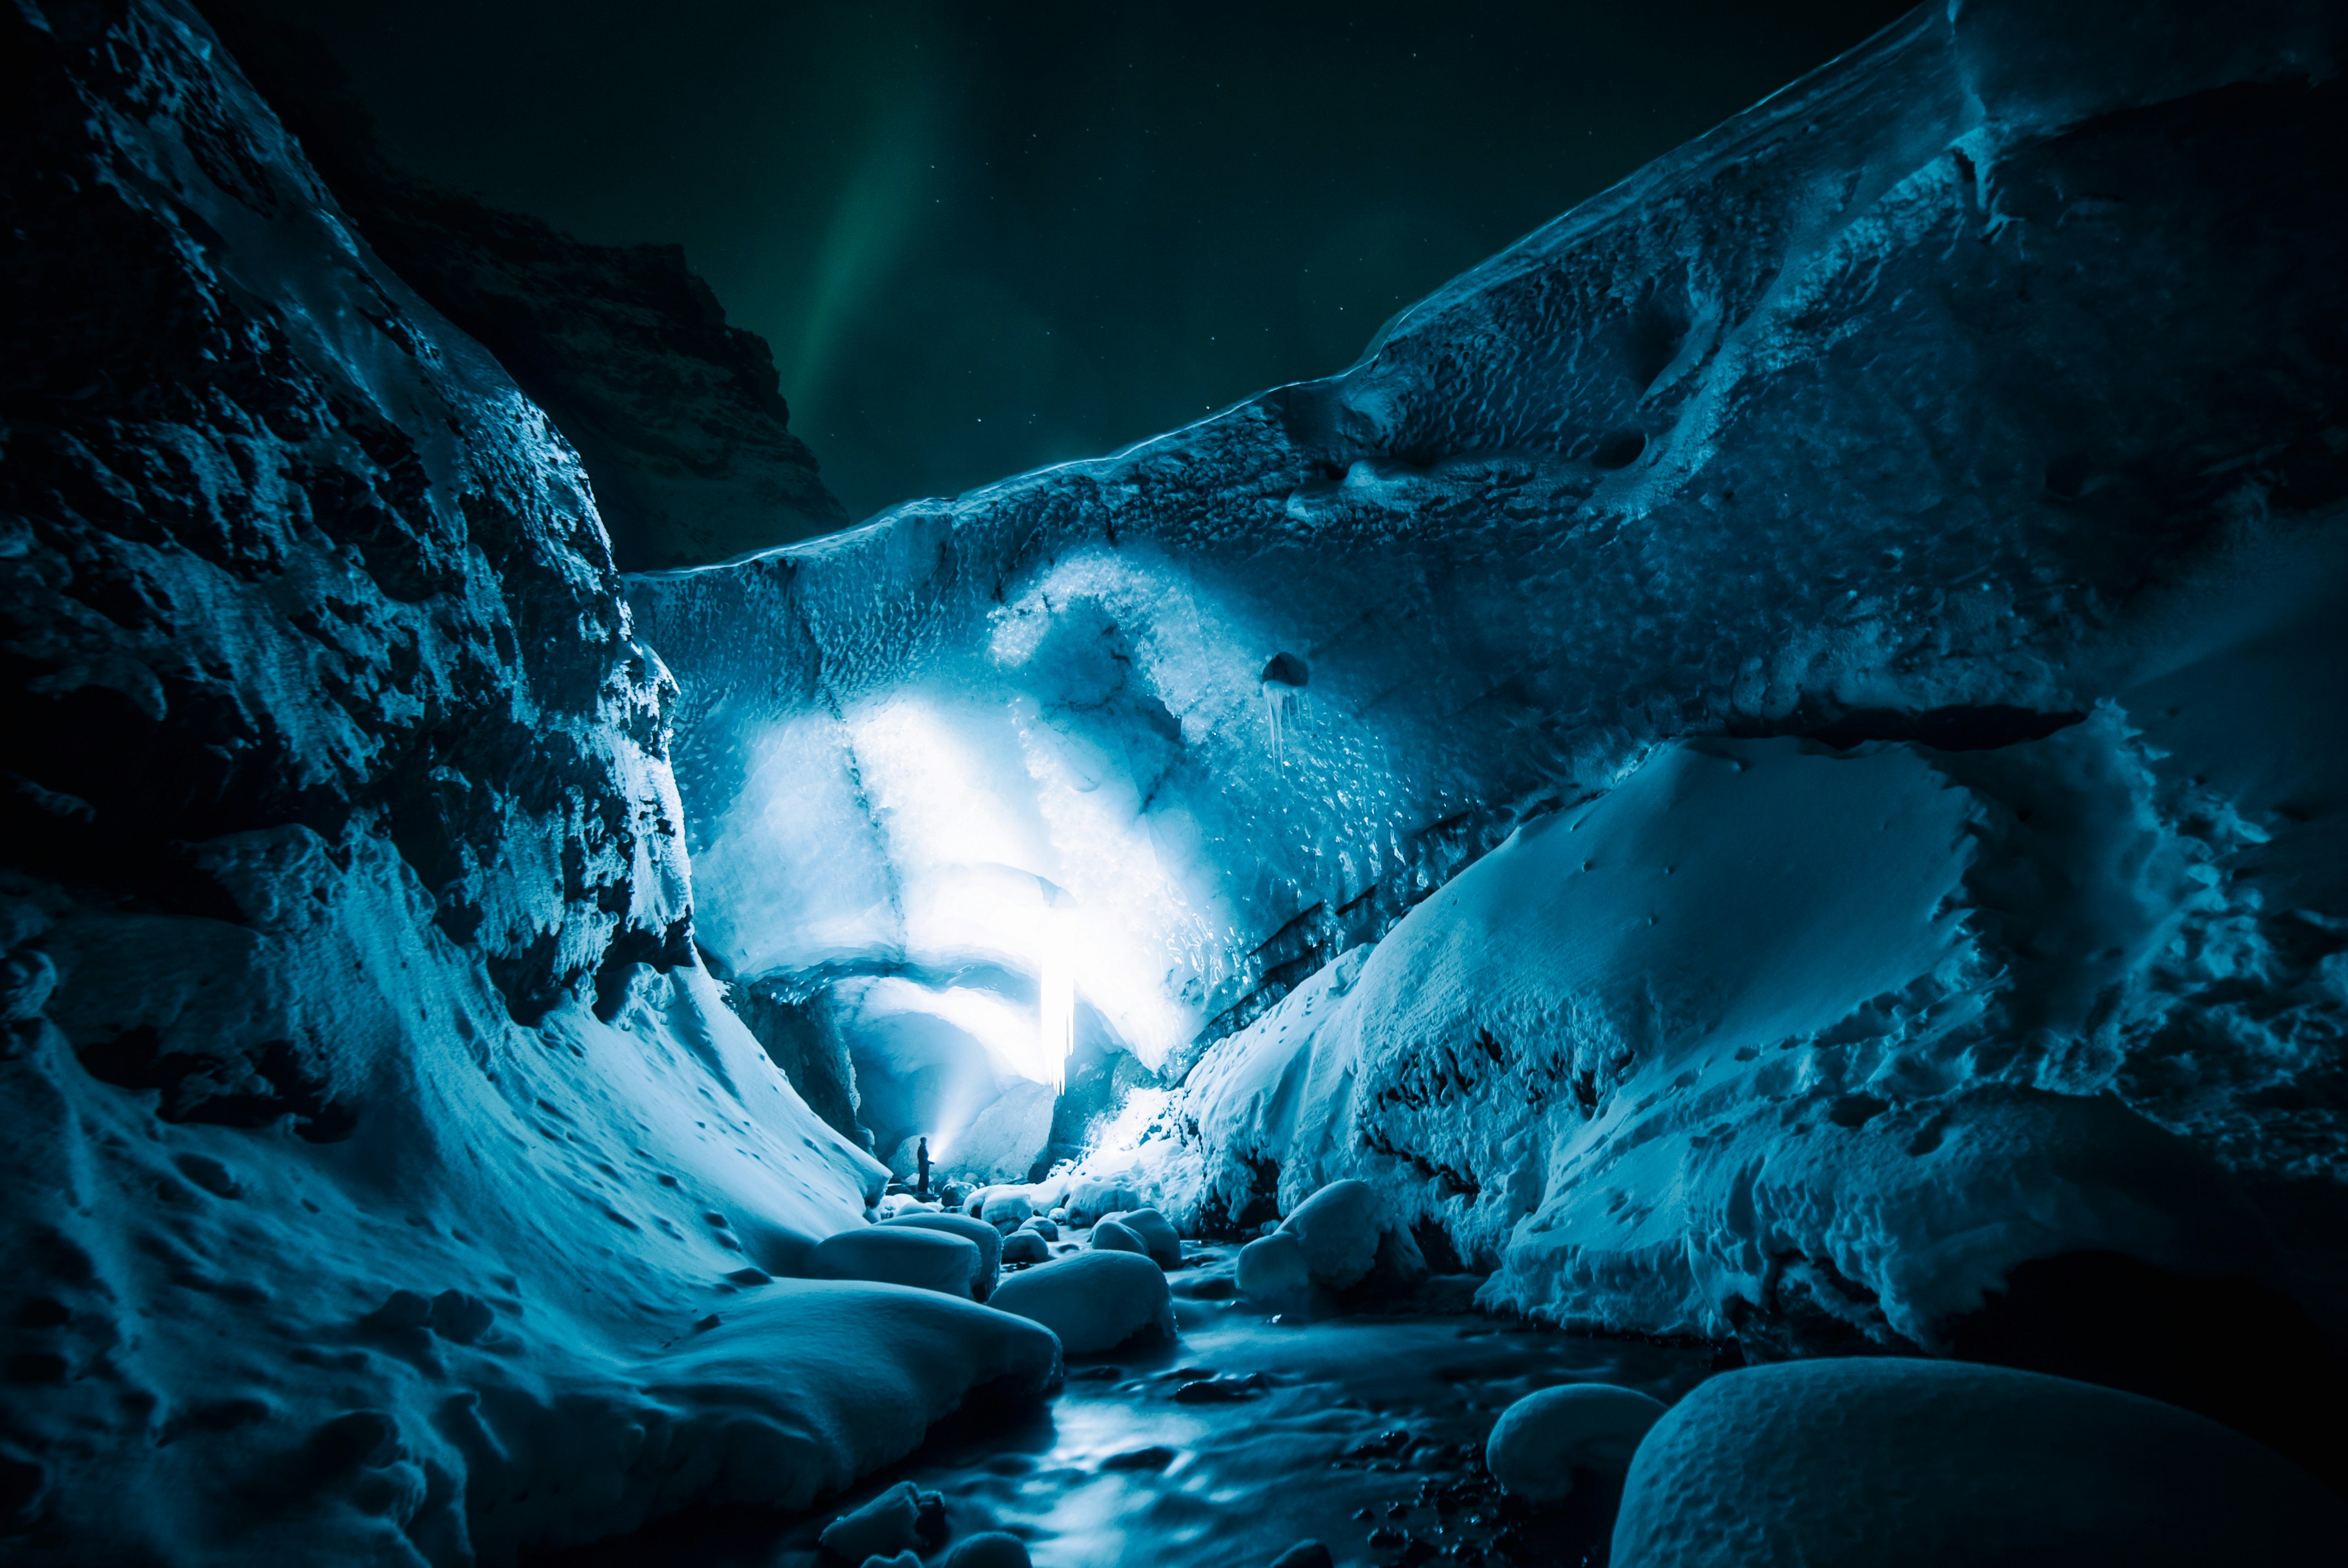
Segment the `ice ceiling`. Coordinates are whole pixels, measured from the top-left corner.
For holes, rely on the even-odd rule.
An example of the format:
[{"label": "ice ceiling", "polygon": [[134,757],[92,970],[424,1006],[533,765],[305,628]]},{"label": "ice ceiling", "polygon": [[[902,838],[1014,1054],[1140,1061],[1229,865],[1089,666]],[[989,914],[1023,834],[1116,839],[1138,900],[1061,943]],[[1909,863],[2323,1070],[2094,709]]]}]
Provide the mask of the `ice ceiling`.
[{"label": "ice ceiling", "polygon": [[[1274,391],[1110,459],[1061,466],[733,566],[630,579],[641,627],[681,682],[676,765],[694,858],[699,939],[735,973],[821,989],[834,976],[891,974],[907,985],[857,1005],[963,1016],[1010,1073],[1051,1081],[1073,998],[1145,1064],[1177,1071],[1348,947],[1371,939],[1519,823],[1607,791],[1673,738],[1704,733],[1981,748],[2040,739],[2196,652],[2175,642],[2184,603],[2318,543],[2321,488],[2272,466],[2317,461],[2333,371],[2281,345],[2330,341],[2304,245],[2267,245],[2263,233],[2326,231],[2315,187],[2289,172],[2244,180],[2245,138],[2314,134],[2336,89],[2311,93],[2221,41],[2160,65],[2157,84],[2104,82],[2093,29],[2008,38],[2005,12],[1918,13],[1817,84],[1779,97],[1549,226],[1402,315],[1346,374]],[[2222,131],[2196,106],[2098,118],[2104,108],[2250,80]]]}]

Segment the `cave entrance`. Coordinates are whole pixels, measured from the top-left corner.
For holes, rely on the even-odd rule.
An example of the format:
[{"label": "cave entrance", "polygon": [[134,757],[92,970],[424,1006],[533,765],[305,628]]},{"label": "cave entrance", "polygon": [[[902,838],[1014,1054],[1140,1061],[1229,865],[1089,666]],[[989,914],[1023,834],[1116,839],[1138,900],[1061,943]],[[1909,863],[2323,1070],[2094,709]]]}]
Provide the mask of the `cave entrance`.
[{"label": "cave entrance", "polygon": [[927,1139],[934,1182],[1024,1183],[1082,1153],[1099,1125],[1117,1115],[1133,1087],[1156,1081],[1105,1018],[1049,970],[1032,974],[996,964],[975,964],[943,972],[876,964],[870,971],[736,984],[735,1009],[810,1105],[836,1128],[864,1144],[901,1182],[915,1179],[920,1140]]}]

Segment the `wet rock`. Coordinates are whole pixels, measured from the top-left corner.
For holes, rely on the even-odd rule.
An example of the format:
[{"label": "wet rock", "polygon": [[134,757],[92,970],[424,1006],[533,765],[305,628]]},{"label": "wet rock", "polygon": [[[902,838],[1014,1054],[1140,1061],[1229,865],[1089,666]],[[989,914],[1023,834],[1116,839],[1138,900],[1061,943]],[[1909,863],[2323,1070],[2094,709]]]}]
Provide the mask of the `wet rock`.
[{"label": "wet rock", "polygon": [[1114,1454],[1101,1461],[1103,1471],[1126,1472],[1136,1471],[1154,1471],[1163,1470],[1178,1457],[1175,1450],[1159,1444]]},{"label": "wet rock", "polygon": [[1271,1388],[1271,1380],[1261,1372],[1241,1377],[1213,1377],[1183,1382],[1175,1391],[1174,1401],[1182,1404],[1213,1404],[1239,1402],[1254,1397]]}]

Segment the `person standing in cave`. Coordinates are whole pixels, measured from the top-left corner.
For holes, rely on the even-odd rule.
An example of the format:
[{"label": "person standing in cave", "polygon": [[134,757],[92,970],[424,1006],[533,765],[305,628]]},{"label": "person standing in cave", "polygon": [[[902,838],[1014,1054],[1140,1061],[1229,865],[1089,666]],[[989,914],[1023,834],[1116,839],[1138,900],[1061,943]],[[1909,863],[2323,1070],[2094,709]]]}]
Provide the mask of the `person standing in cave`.
[{"label": "person standing in cave", "polygon": [[919,1140],[917,1150],[917,1161],[918,1177],[915,1196],[926,1200],[930,1194],[930,1182],[931,1162],[925,1135]]}]

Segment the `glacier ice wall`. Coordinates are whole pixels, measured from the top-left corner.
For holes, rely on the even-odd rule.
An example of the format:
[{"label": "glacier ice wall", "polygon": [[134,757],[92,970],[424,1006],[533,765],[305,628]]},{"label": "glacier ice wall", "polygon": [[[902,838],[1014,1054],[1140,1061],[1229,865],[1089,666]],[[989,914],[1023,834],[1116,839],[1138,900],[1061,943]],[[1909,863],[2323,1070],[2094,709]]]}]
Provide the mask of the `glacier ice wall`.
[{"label": "glacier ice wall", "polygon": [[885,1173],[810,1112],[692,958],[688,870],[666,751],[672,684],[632,624],[576,456],[492,360],[386,272],[192,10],[164,0],[0,11],[0,198],[13,241],[0,265],[7,366],[0,380],[0,1553],[15,1563],[474,1563],[617,1532],[698,1498],[801,1506],[906,1451],[976,1383],[1043,1384],[1059,1358],[1049,1335],[964,1302],[880,1287],[784,1279],[817,1238],[862,1222]]},{"label": "glacier ice wall", "polygon": [[[2341,760],[2333,739],[2348,352],[2337,307],[2348,233],[2334,199],[2345,146],[2338,8],[2281,3],[2219,15],[2185,6],[1938,5],[1550,225],[1402,314],[1344,374],[1275,390],[1111,458],[1057,466],[726,568],[631,579],[630,600],[681,682],[676,769],[696,863],[700,938],[736,973],[801,982],[887,973],[949,990],[961,966],[1070,967],[1080,996],[1139,1058],[1188,1085],[1160,1122],[1168,1201],[1212,1217],[1336,1173],[1375,1173],[1504,1273],[1495,1290],[1527,1309],[1634,1327],[1718,1327],[1761,1284],[1769,1225],[1740,1197],[1711,1229],[1683,1163],[1759,1115],[1843,1149],[1772,1176],[1822,1311],[1930,1343],[1933,1322],[2034,1248],[2131,1247],[2178,1266],[2272,1270],[2224,1246],[2222,1214],[2061,1225],[1923,1280],[1900,1276],[1902,1237],[1836,1230],[1836,1171],[1864,1166],[1891,1128],[1980,1109],[1979,1170],[2112,1093],[2154,1121],[2116,1139],[2115,1205],[2155,1202],[2127,1173],[2214,1155],[2244,1178],[2333,1194],[2343,1173]],[[1711,829],[1636,830],[1620,876],[1673,878],[1667,920],[1630,895],[1565,894],[1535,848],[1663,794],[1726,790]],[[1736,921],[1692,951],[1676,922],[1725,919],[1680,902],[1687,886],[1736,887]],[[1777,855],[1787,904],[1750,896],[1733,868]],[[1654,934],[1584,928],[1654,915]],[[1434,954],[1475,980],[1432,983]]]}]

